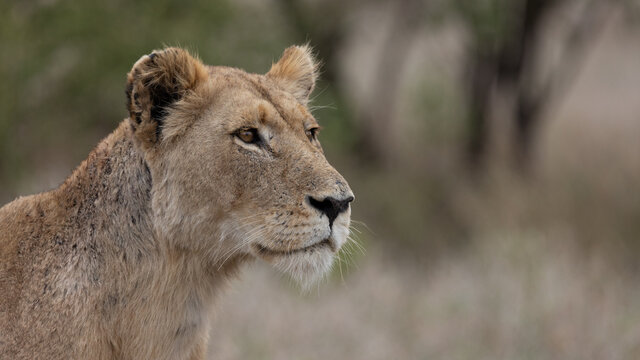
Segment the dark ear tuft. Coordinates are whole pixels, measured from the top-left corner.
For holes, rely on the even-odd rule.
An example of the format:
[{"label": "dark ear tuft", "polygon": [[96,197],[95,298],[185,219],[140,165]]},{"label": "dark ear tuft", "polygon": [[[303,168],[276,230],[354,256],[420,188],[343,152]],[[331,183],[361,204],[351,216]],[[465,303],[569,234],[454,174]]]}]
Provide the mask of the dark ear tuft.
[{"label": "dark ear tuft", "polygon": [[151,145],[160,139],[164,119],[170,111],[172,105],[183,97],[187,92],[192,90],[207,78],[207,71],[205,66],[186,51],[179,48],[167,48],[141,57],[134,65],[127,77],[126,95],[131,124],[137,136],[144,144]]}]

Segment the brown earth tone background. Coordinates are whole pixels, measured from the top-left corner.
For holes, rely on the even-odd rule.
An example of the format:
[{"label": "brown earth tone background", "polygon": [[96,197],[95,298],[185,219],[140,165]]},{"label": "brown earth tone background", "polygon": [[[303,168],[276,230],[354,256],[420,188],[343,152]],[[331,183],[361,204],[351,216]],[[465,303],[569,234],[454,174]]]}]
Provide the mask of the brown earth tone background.
[{"label": "brown earth tone background", "polygon": [[211,359],[631,359],[640,358],[640,128],[640,3],[621,0],[355,0],[127,1],[89,2],[64,0],[0,2],[0,202],[56,187],[125,116],[124,89],[125,74],[141,55],[166,44],[184,46],[197,52],[206,63],[232,66],[265,73],[284,48],[293,43],[310,42],[323,62],[323,78],[314,94],[314,114],[324,128],[320,135],[328,158],[349,180],[357,198],[353,205],[354,234],[362,248],[346,249],[331,275],[308,294],[302,294],[287,280],[260,262],[248,267],[221,298],[210,346]]}]

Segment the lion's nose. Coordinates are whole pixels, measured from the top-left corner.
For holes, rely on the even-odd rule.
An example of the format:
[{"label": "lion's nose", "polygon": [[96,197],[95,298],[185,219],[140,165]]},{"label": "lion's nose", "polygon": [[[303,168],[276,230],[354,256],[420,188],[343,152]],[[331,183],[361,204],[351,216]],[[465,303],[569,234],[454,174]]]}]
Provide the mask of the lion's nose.
[{"label": "lion's nose", "polygon": [[330,227],[332,227],[332,224],[339,214],[345,211],[349,208],[349,203],[354,200],[354,196],[349,196],[346,198],[341,200],[331,197],[327,197],[321,200],[319,200],[311,196],[307,196],[309,202],[312,206],[320,211],[328,217]]}]

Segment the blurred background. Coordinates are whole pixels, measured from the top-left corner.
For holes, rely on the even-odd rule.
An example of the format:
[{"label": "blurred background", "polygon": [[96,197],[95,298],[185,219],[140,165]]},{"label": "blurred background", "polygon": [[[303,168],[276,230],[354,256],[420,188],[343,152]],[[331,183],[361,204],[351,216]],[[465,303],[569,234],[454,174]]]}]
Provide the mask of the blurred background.
[{"label": "blurred background", "polygon": [[344,250],[332,274],[310,294],[303,295],[284,278],[260,263],[248,268],[221,299],[210,346],[211,358],[221,359],[640,359],[640,164],[640,2],[631,0],[342,0],[134,1],[4,0],[0,6],[0,202],[58,186],[101,140],[126,116],[124,101],[125,74],[140,56],[166,44],[188,47],[211,65],[230,65],[263,74],[290,44],[310,42],[324,66],[313,98],[314,114],[324,128],[320,136],[328,159],[349,181],[355,193],[353,237],[357,243]]}]

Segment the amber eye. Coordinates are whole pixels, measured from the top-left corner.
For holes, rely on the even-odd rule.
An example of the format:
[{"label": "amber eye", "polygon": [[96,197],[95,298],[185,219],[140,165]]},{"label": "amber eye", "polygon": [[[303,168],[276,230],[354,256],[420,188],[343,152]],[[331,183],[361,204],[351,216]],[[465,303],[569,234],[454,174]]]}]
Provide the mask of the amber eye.
[{"label": "amber eye", "polygon": [[235,133],[235,134],[239,139],[246,143],[251,144],[259,142],[259,136],[256,128],[244,128],[239,130]]},{"label": "amber eye", "polygon": [[315,127],[317,128],[311,128],[305,131],[306,136],[308,137],[310,141],[312,141],[316,140],[319,128]]}]

